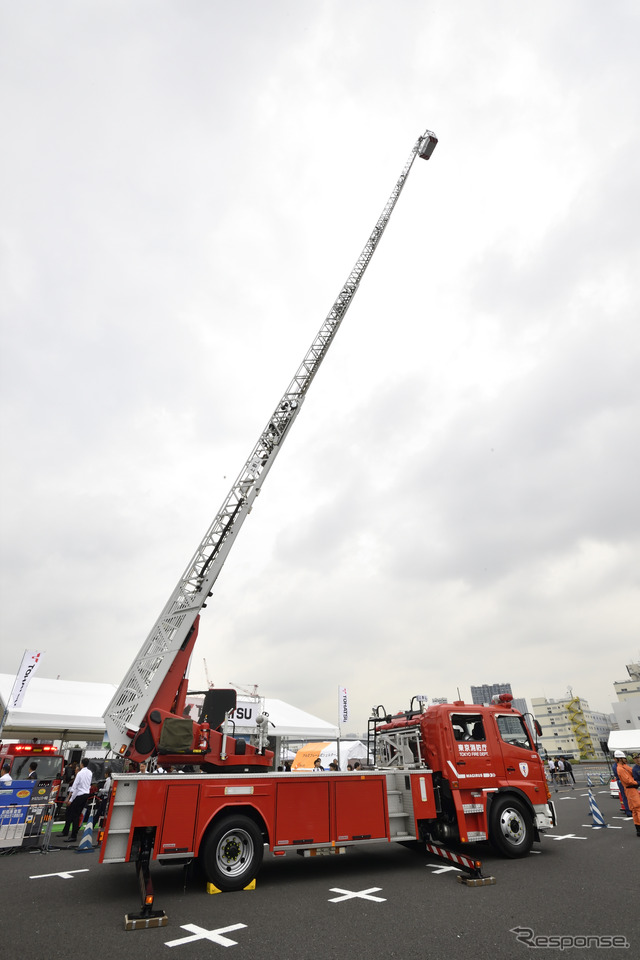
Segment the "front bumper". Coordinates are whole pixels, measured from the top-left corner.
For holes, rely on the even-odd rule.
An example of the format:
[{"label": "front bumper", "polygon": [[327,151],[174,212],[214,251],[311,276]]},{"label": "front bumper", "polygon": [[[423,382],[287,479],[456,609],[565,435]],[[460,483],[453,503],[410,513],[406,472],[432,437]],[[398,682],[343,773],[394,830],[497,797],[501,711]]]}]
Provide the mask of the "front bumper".
[{"label": "front bumper", "polygon": [[547,804],[534,806],[535,818],[535,825],[538,831],[543,832],[557,825],[557,818],[554,803],[550,800]]}]

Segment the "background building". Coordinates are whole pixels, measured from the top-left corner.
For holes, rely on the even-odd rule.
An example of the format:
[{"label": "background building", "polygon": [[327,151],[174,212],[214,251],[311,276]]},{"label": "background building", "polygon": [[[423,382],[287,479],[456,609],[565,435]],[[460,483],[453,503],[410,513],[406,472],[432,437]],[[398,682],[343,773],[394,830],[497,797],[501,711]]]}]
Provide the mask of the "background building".
[{"label": "background building", "polygon": [[629,675],[629,679],[621,682],[614,682],[614,688],[616,692],[617,701],[611,704],[619,731],[625,730],[640,729],[640,663],[633,663],[625,666]]},{"label": "background building", "polygon": [[534,714],[542,729],[541,746],[543,751],[552,756],[566,755],[581,759],[600,760],[606,757],[600,742],[607,742],[610,730],[612,729],[611,718],[606,714],[590,710],[588,701],[576,696],[570,691],[565,699],[532,698]]},{"label": "background building", "polygon": [[[505,693],[512,695],[511,683],[498,683],[489,685],[471,686],[471,692],[472,702],[479,705],[486,704],[490,704],[493,696]],[[525,698],[514,698],[512,703],[513,707],[524,714],[529,712]]]}]

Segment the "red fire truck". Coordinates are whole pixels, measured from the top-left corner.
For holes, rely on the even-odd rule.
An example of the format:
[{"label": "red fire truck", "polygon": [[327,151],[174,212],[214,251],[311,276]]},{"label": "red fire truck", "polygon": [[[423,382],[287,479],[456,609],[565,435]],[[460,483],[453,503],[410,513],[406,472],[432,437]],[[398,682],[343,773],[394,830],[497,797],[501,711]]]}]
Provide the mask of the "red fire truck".
[{"label": "red fire truck", "polygon": [[151,916],[150,862],[179,863],[198,858],[210,882],[222,891],[243,888],[257,875],[266,845],[277,857],[293,851],[307,856],[343,852],[351,844],[382,841],[406,843],[455,840],[465,844],[490,838],[506,856],[523,856],[554,819],[542,763],[521,715],[504,699],[489,708],[459,702],[409,710],[393,717],[378,711],[370,726],[370,769],[363,773],[272,773],[273,754],[267,749],[266,722],[258,726],[252,743],[234,737],[230,714],[235,706],[235,691],[209,690],[198,721],[185,716],[188,670],[201,614],[231,547],[300,409],[310,386],[338,330],[385,229],[416,157],[428,160],[438,142],[430,130],[417,141],[364,248],[302,362],[256,443],[222,506],[104,714],[111,748],[124,760],[197,768],[196,774],[116,774],[101,841],[101,863],[135,862],[145,903],[141,923]]},{"label": "red fire truck", "polygon": [[102,862],[137,862],[146,857],[165,863],[199,860],[210,883],[224,892],[247,886],[260,869],[265,845],[276,857],[294,852],[308,856],[343,853],[350,845],[374,842],[408,843],[438,841],[472,843],[489,839],[506,857],[523,857],[555,819],[542,761],[521,714],[510,707],[510,699],[504,694],[497,703],[485,707],[458,702],[430,706],[423,710],[373,718],[373,753],[377,764],[363,772],[319,773],[311,772],[205,775],[116,775],[100,858]]},{"label": "red fire truck", "polygon": [[56,808],[52,805],[60,803],[63,772],[65,759],[53,743],[30,742],[2,744],[0,748],[0,767],[6,763],[10,763],[10,775],[13,780],[29,780],[31,762],[35,762],[37,766],[35,770],[37,781],[30,799],[30,837],[22,842],[26,846],[36,843],[45,817],[50,818]]},{"label": "red fire truck", "polygon": [[47,799],[55,800],[60,788],[65,761],[63,756],[54,744],[33,742],[31,743],[13,743],[3,744],[0,748],[0,767],[9,762],[11,768],[10,775],[13,780],[25,780],[29,778],[31,762],[37,762],[36,772],[39,783],[43,785],[48,785]]}]

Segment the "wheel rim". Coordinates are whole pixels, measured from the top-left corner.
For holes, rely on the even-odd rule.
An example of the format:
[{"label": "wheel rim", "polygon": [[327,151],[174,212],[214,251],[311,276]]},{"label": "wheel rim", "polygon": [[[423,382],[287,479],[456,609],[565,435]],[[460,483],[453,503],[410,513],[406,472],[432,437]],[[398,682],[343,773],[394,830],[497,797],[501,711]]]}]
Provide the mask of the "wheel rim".
[{"label": "wheel rim", "polygon": [[253,855],[254,845],[252,838],[247,832],[241,829],[231,829],[222,836],[217,846],[216,853],[216,864],[220,872],[232,877],[241,875],[246,869]]},{"label": "wheel rim", "polygon": [[521,844],[526,838],[526,825],[519,811],[513,808],[506,808],[500,813],[499,823],[501,834],[510,845],[517,846]]}]

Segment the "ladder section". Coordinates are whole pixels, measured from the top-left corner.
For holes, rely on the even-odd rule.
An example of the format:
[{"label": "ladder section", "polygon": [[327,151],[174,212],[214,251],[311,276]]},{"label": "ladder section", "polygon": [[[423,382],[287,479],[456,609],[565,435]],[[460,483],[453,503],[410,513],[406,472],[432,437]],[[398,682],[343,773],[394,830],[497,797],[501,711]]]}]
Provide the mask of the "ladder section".
[{"label": "ladder section", "polygon": [[301,408],[302,403],[358,289],[360,283],[385,230],[416,157],[429,159],[438,141],[432,131],[427,130],[415,143],[398,180],[361,253],[299,367],[236,479],[231,490],[188,565],[104,714],[108,738],[113,751],[122,756],[127,754],[179,652],[184,648],[197,616],[205,605],[236,536],[249,513],[272,465]]},{"label": "ladder section", "polygon": [[389,833],[391,841],[408,841],[417,839],[414,832],[415,817],[411,789],[410,776],[400,771],[385,772],[387,792],[387,799],[389,814]]},{"label": "ladder section", "polygon": [[102,862],[118,863],[126,861],[130,833],[138,782],[134,780],[115,781],[115,791]]}]

